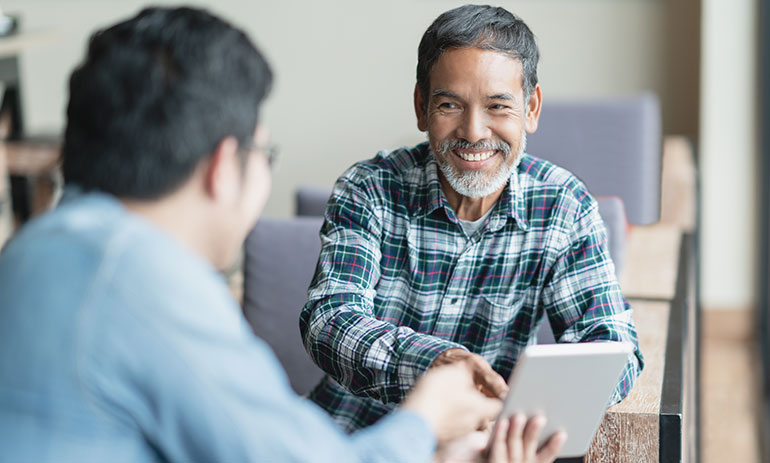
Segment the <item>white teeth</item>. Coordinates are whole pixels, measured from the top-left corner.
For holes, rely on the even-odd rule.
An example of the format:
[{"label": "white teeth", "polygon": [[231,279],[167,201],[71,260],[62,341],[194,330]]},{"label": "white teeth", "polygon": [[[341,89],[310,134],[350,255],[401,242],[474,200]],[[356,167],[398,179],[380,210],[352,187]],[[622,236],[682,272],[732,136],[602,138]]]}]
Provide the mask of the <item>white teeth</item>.
[{"label": "white teeth", "polygon": [[487,151],[489,152],[477,153],[462,153],[456,152],[463,160],[468,161],[481,161],[485,160],[494,155],[495,151]]}]

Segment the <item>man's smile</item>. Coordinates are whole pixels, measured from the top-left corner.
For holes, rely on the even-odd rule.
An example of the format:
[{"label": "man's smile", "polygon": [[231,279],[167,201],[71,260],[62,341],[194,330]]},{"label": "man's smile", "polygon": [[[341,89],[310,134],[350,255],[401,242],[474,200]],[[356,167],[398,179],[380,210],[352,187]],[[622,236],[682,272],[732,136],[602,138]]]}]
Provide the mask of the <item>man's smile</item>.
[{"label": "man's smile", "polygon": [[466,161],[483,161],[487,159],[496,154],[496,150],[481,151],[465,150],[453,150],[454,153],[461,158]]},{"label": "man's smile", "polygon": [[495,164],[499,154],[501,154],[500,150],[480,149],[466,148],[464,149],[454,149],[450,152],[454,155],[455,159],[454,163],[461,169],[467,171],[477,171],[485,170]]}]

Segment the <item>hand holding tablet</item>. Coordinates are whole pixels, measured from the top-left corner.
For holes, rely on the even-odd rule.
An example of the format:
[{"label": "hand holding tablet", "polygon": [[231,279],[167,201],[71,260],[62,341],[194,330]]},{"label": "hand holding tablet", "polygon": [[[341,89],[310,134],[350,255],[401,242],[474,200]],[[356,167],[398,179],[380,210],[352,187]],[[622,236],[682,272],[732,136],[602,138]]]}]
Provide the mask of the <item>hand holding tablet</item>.
[{"label": "hand holding tablet", "polygon": [[519,413],[511,418],[501,418],[493,429],[487,455],[488,462],[542,463],[550,463],[554,461],[567,439],[567,434],[563,431],[559,431],[547,438],[544,444],[540,444],[546,422],[545,418],[541,416],[532,417],[528,419]]},{"label": "hand holding tablet", "polygon": [[495,428],[497,434],[492,436],[493,446],[488,447],[492,430],[488,428],[474,432],[459,439],[439,445],[433,460],[436,463],[552,463],[556,458],[566,438],[566,433],[559,433],[555,435],[542,447],[538,447],[539,438],[544,424],[542,417],[534,417],[527,420],[522,416],[518,416],[518,421],[512,419],[502,419],[501,425]]},{"label": "hand holding tablet", "polygon": [[[569,437],[557,457],[570,457],[585,455],[599,425],[628,358],[633,352],[633,345],[629,343],[613,342],[593,342],[589,343],[538,345],[528,347],[519,359],[509,381],[511,391],[506,398],[504,408],[493,430],[488,446],[490,453],[494,449],[496,433],[501,433],[500,426],[507,426],[508,418],[520,415],[518,424],[522,424],[525,417],[544,416],[546,421],[539,433],[539,441],[534,448],[541,448],[554,433],[561,430],[566,432]],[[526,428],[523,432],[526,437]]]}]

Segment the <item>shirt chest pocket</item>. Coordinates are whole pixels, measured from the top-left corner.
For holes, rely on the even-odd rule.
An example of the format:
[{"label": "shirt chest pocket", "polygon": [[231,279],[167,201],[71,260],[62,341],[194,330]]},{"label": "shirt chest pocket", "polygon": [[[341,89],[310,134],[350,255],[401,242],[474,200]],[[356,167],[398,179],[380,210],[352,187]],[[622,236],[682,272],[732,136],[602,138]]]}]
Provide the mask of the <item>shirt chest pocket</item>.
[{"label": "shirt chest pocket", "polygon": [[524,305],[524,299],[520,294],[498,297],[482,295],[471,317],[469,326],[463,344],[473,352],[480,354],[489,361],[494,360],[502,352],[504,343],[509,343],[519,338],[524,333],[519,332],[527,327],[522,326],[522,320],[530,318],[521,312]]}]

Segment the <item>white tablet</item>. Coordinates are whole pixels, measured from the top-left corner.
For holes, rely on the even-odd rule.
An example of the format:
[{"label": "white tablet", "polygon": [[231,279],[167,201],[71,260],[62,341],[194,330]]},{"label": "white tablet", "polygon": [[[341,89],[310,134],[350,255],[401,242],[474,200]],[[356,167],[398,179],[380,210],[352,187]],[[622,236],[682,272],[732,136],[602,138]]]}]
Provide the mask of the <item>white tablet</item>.
[{"label": "white tablet", "polygon": [[528,346],[518,360],[509,380],[510,392],[506,398],[501,418],[511,417],[518,412],[528,417],[540,414],[546,417],[547,423],[541,435],[540,446],[557,430],[566,430],[568,437],[558,458],[581,456],[585,454],[601,421],[629,357],[633,352],[633,344],[628,342],[589,342],[536,345]]}]

